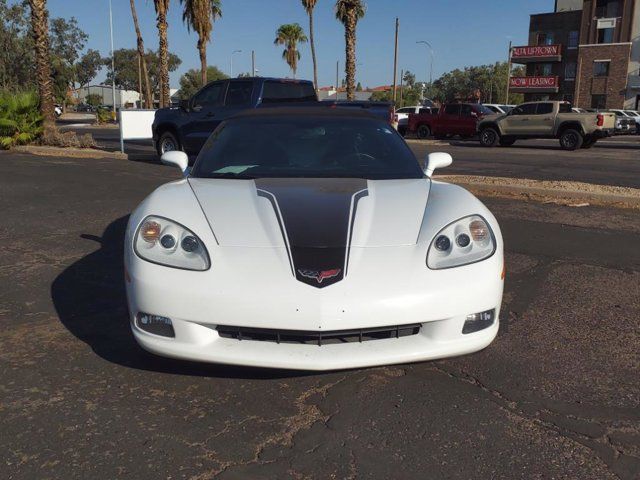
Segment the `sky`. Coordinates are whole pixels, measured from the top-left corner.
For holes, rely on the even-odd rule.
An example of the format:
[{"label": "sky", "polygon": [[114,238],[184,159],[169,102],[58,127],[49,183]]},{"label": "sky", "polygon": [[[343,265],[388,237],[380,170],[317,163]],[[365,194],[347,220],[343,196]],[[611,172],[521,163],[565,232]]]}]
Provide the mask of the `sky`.
[{"label": "sky", "polygon": [[[553,11],[555,0],[395,0],[365,0],[367,11],[357,28],[357,80],[367,87],[392,84],[395,17],[400,21],[398,67],[415,73],[418,81],[428,80],[430,59],[429,48],[416,42],[421,40],[429,42],[433,48],[433,79],[452,69],[506,60],[509,40],[516,45],[526,45],[528,36],[529,14]],[[242,50],[233,55],[233,74],[251,71],[251,51],[255,50],[258,75],[278,77],[291,76],[289,68],[281,57],[283,47],[274,45],[275,32],[282,23],[299,23],[308,34],[308,18],[299,0],[222,0],[223,17],[216,21],[208,49],[208,63],[230,74],[232,51]],[[314,28],[320,86],[335,85],[336,62],[340,61],[340,78],[344,78],[344,27],[334,18],[334,0],[318,0],[314,16]],[[98,49],[104,57],[110,53],[109,28],[109,0],[47,0],[51,17],[76,17],[81,27],[90,36],[86,48]],[[171,87],[179,88],[179,77],[190,68],[199,68],[199,59],[196,47],[197,35],[188,31],[181,18],[180,0],[170,0],[168,37],[169,49],[181,58],[182,64],[171,76]],[[136,38],[128,0],[113,0],[114,48],[136,48]],[[146,48],[157,49],[158,43],[153,0],[136,0],[136,7]],[[307,79],[314,77],[309,43],[299,46],[302,58],[299,63],[297,77]],[[105,79],[104,69],[95,81]]]}]

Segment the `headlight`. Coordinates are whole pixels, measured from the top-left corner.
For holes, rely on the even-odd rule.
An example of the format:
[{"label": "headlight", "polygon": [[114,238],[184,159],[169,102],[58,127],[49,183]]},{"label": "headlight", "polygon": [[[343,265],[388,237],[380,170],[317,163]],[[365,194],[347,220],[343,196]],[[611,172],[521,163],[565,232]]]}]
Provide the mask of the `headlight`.
[{"label": "headlight", "polygon": [[134,250],[138,256],[150,262],[176,268],[200,271],[207,270],[210,266],[209,256],[203,243],[195,234],[182,225],[162,217],[148,216],[142,222],[135,236],[134,243]]},{"label": "headlight", "polygon": [[441,230],[434,238],[429,248],[427,256],[427,266],[432,269],[441,269],[455,267],[477,262],[488,258],[495,252],[496,246],[494,235],[486,221],[478,215],[472,215],[453,222]]}]

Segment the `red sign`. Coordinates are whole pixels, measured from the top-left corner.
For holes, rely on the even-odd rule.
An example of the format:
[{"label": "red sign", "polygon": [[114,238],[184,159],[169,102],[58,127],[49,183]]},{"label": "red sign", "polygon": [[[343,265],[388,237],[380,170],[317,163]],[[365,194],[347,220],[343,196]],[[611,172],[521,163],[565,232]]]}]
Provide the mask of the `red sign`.
[{"label": "red sign", "polygon": [[557,76],[539,76],[537,77],[514,77],[510,78],[510,89],[525,90],[556,90],[559,86],[559,80]]},{"label": "red sign", "polygon": [[523,58],[538,58],[559,57],[561,54],[561,45],[558,44],[554,45],[525,46],[512,47],[512,59],[516,60]]}]

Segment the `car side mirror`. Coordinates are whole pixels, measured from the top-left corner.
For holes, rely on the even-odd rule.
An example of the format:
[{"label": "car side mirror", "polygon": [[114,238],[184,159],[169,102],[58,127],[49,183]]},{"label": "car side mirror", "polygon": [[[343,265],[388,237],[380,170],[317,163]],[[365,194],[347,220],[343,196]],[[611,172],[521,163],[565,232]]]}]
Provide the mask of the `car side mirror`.
[{"label": "car side mirror", "polygon": [[451,165],[453,160],[451,155],[447,153],[443,152],[435,152],[427,155],[427,165],[425,171],[424,171],[427,177],[431,178],[435,169],[447,167]]},{"label": "car side mirror", "polygon": [[175,150],[173,151],[165,152],[161,157],[161,162],[166,165],[170,165],[178,167],[182,172],[185,177],[189,166],[189,162],[188,155],[182,151]]},{"label": "car side mirror", "polygon": [[475,112],[473,110],[470,114],[471,117],[477,118],[478,116],[479,115]]}]

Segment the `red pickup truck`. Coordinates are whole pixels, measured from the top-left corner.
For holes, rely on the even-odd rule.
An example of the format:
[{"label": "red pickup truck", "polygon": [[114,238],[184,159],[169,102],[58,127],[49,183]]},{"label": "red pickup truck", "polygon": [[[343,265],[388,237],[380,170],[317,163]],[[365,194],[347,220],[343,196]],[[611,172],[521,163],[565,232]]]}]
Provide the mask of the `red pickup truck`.
[{"label": "red pickup truck", "polygon": [[437,114],[424,113],[412,114],[409,115],[408,125],[409,131],[416,134],[421,138],[426,138],[432,135],[436,138],[440,139],[449,136],[459,135],[464,138],[476,135],[477,131],[476,127],[479,120],[485,116],[494,114],[495,113],[481,104],[463,103],[457,103],[455,104],[448,104],[441,107]]}]

